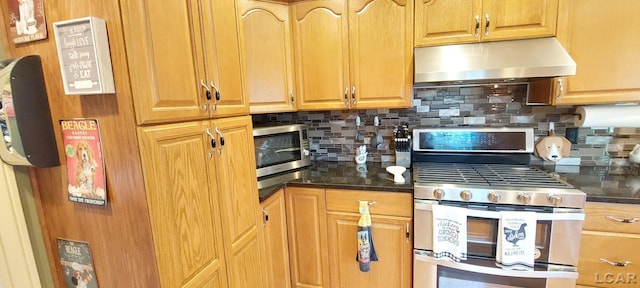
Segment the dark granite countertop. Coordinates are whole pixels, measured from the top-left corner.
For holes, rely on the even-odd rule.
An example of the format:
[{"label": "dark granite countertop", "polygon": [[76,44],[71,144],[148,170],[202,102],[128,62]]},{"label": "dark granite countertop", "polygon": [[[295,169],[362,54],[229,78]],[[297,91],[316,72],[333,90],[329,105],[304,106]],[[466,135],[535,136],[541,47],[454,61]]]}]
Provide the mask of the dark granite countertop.
[{"label": "dark granite countertop", "polygon": [[[314,162],[311,166],[294,171],[295,175],[281,181],[277,181],[270,186],[259,190],[260,201],[264,200],[284,186],[293,186],[348,189],[398,192],[413,193],[413,182],[410,168],[403,175],[406,179],[404,184],[397,184],[393,182],[393,176],[384,169],[394,163],[372,162],[360,166],[352,162]],[[640,204],[640,169],[633,167],[605,167],[583,166],[551,166],[538,167],[560,178],[586,193],[588,202],[598,202]]]},{"label": "dark granite countertop", "polygon": [[267,199],[270,195],[276,192],[285,185],[287,186],[310,187],[332,188],[362,190],[385,191],[394,192],[413,193],[413,182],[411,178],[411,170],[409,169],[403,173],[405,180],[405,184],[396,184],[393,180],[393,175],[386,171],[386,166],[393,166],[393,163],[389,163],[371,162],[359,165],[353,162],[314,162],[311,166],[294,171],[296,179],[288,180],[263,188],[259,190],[260,201]]},{"label": "dark granite countertop", "polygon": [[613,203],[640,204],[640,169],[633,167],[608,167],[586,166],[543,166],[542,169],[548,172],[556,174],[561,179],[569,183],[587,194],[587,202],[604,202]]}]

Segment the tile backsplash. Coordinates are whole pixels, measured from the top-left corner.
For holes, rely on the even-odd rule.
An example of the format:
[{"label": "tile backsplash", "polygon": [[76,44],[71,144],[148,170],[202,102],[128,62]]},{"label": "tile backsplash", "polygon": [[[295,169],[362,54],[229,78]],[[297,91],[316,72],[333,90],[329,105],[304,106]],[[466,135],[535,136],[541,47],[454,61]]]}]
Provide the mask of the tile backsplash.
[{"label": "tile backsplash", "polygon": [[[401,123],[408,123],[411,129],[418,127],[456,127],[460,126],[497,127],[533,127],[536,137],[548,135],[549,131],[549,121],[554,123],[556,135],[564,136],[568,134],[576,135],[577,142],[573,144],[569,159],[564,159],[559,164],[590,166],[627,166],[626,157],[635,144],[640,142],[640,129],[630,128],[604,128],[600,129],[578,128],[574,126],[574,106],[530,106],[526,104],[528,84],[508,84],[492,85],[436,87],[414,89],[413,107],[405,109],[352,110],[330,111],[305,111],[290,113],[278,113],[253,115],[254,125],[273,125],[297,123],[307,123],[310,127],[310,141],[313,159],[327,161],[353,161],[357,147],[365,144],[369,152],[367,161],[380,162],[394,161],[393,140],[393,128]],[[371,141],[375,136],[374,118],[377,114],[380,119],[379,130],[384,140],[382,145],[373,148]],[[357,130],[355,120],[357,114],[361,119],[360,133],[364,137],[363,141],[356,141]],[[542,164],[541,159],[533,158],[532,163]]]}]

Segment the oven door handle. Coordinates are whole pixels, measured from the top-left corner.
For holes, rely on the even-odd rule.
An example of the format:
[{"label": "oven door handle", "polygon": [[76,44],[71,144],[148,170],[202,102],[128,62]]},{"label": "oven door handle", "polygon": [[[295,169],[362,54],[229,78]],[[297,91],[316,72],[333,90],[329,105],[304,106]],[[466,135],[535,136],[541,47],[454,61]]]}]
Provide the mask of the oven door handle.
[{"label": "oven door handle", "polygon": [[443,266],[458,270],[492,275],[508,277],[533,278],[553,278],[574,279],[578,279],[578,272],[574,271],[530,271],[510,270],[469,264],[436,259],[421,252],[414,251],[414,257],[415,261],[425,262],[436,265]]},{"label": "oven door handle", "polygon": [[[582,210],[578,209],[577,212],[579,213],[536,213],[537,221],[554,221],[558,220],[571,221],[584,221],[585,216]],[[500,219],[500,212],[496,211],[469,209],[467,207],[467,216],[472,217],[488,219]],[[414,200],[414,207],[416,210],[431,211],[433,205],[438,205],[437,201],[421,200]]]}]

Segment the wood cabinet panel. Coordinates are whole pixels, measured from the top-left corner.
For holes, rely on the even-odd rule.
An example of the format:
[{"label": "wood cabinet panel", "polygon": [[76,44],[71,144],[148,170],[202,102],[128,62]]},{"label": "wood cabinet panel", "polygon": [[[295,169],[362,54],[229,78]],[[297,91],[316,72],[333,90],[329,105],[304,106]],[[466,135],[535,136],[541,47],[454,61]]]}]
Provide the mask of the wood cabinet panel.
[{"label": "wood cabinet panel", "polygon": [[640,101],[640,81],[637,81],[637,75],[640,75],[640,57],[637,52],[637,47],[640,47],[640,35],[637,31],[636,19],[640,12],[640,2],[636,1],[614,0],[605,2],[596,0],[568,1],[560,1],[557,34],[558,39],[577,64],[576,75],[559,78],[556,84],[555,93],[549,101],[555,105],[568,105],[591,104],[622,102],[635,102]]},{"label": "wood cabinet panel", "polygon": [[262,207],[269,217],[265,221],[264,227],[268,278],[269,288],[287,288],[291,287],[291,281],[289,259],[289,248],[287,234],[287,228],[284,190],[281,189],[262,203]]},{"label": "wood cabinet panel", "polygon": [[[249,111],[248,100],[243,91],[238,30],[235,8],[235,1],[194,1],[175,2],[138,0],[123,3],[123,18],[125,36],[137,123],[142,124],[178,121],[247,114]],[[207,99],[207,90],[212,91],[212,100]]]},{"label": "wood cabinet panel", "polygon": [[327,211],[333,211],[359,213],[359,201],[376,202],[370,208],[370,213],[377,215],[386,215],[412,217],[413,213],[413,197],[411,193],[376,192],[368,191],[351,190],[341,189],[327,189],[326,193]]},{"label": "wood cabinet panel", "polygon": [[192,122],[178,124],[140,128],[138,132],[141,149],[142,164],[145,175],[145,183],[155,250],[160,281],[163,287],[201,287],[202,283],[218,282],[220,287],[226,287],[226,277],[221,223],[218,215],[219,202],[211,181],[207,176],[215,168],[212,163],[206,156],[210,149],[205,131],[209,126],[207,122]]},{"label": "wood cabinet panel", "polygon": [[288,5],[267,2],[244,0],[240,0],[241,40],[243,50],[244,76],[245,84],[250,102],[250,113],[285,112],[295,111],[293,72],[294,74],[291,32],[291,24]]},{"label": "wood cabinet panel", "polygon": [[[585,207],[585,220],[583,224],[583,229],[586,230],[610,232],[627,233],[640,234],[640,211],[637,205],[623,204],[614,204],[606,203],[588,202]],[[621,220],[620,222],[613,219]]]},{"label": "wood cabinet panel", "polygon": [[247,116],[219,119],[212,121],[216,137],[216,148],[217,152],[213,152],[217,170],[214,177],[217,177],[218,184],[217,188],[220,199],[225,248],[229,264],[230,287],[260,287],[266,284],[264,261],[264,253],[260,236],[259,209],[257,182],[247,180],[257,178],[255,171],[255,154],[248,151],[254,151],[251,118]]},{"label": "wood cabinet panel", "polygon": [[[480,41],[480,17],[482,10],[482,0],[416,0],[415,15],[415,46],[429,46],[456,43],[467,43]],[[476,26],[475,16],[478,15],[478,21]],[[475,36],[477,26],[477,30],[478,36]]]},{"label": "wood cabinet panel", "polygon": [[348,80],[349,67],[348,26],[345,1],[339,0],[332,0],[326,1],[317,0],[292,4],[292,9],[295,58],[298,99],[298,110],[328,110],[336,108],[348,108],[349,99],[345,99],[350,91]]},{"label": "wood cabinet panel", "polygon": [[349,65],[351,88],[351,108],[361,109],[410,107],[413,93],[413,1],[387,0],[350,0],[348,9],[349,29]]},{"label": "wood cabinet panel", "polygon": [[[483,41],[488,41],[553,36],[556,32],[556,26],[558,10],[558,0],[538,0],[520,1],[498,0],[483,0],[483,15],[480,16],[485,20],[484,32],[482,36]],[[487,13],[489,21],[488,30],[486,24],[487,18]]]},{"label": "wood cabinet panel", "polygon": [[221,117],[239,115],[245,115],[249,113],[249,102],[243,86],[242,77],[239,32],[235,0],[227,0],[225,1],[200,1],[205,13],[203,13],[205,61],[207,69],[207,77],[209,85],[219,92],[219,99],[213,97],[213,107],[209,109],[212,117]]},{"label": "wood cabinet panel", "polygon": [[328,287],[330,282],[329,273],[329,266],[327,232],[326,203],[324,189],[305,188],[297,187],[286,187],[285,191],[290,251],[291,273],[293,287]]},{"label": "wood cabinet panel", "polygon": [[[583,231],[581,240],[580,259],[578,266],[579,276],[577,282],[578,284],[602,287],[638,287],[640,279],[637,278],[640,273],[640,268],[634,263],[640,263],[640,254],[636,253],[630,253],[630,251],[635,251],[640,243],[640,235],[634,234],[626,234],[590,231]],[[605,262],[604,260],[620,263],[624,263],[630,261],[627,266],[616,266]]]},{"label": "wood cabinet panel", "polygon": [[209,112],[204,110],[205,99],[200,80],[206,79],[203,47],[204,43],[201,29],[192,29],[192,27],[202,27],[199,16],[201,12],[197,1],[158,1],[137,0],[123,2],[123,11],[124,33],[127,44],[128,61],[137,120],[138,124],[191,119],[200,119],[208,117]]},{"label": "wood cabinet panel", "polygon": [[331,276],[332,287],[348,287],[352,288],[361,287],[402,287],[407,288],[412,287],[411,277],[412,273],[412,247],[411,238],[407,231],[411,222],[410,218],[372,215],[372,234],[373,242],[379,261],[371,261],[370,272],[360,272],[359,264],[355,259],[358,248],[358,242],[357,235],[359,214],[334,212],[329,212],[327,218],[329,227],[328,232],[330,244]]},{"label": "wood cabinet panel", "polygon": [[476,42],[533,38],[551,36],[555,35],[558,13],[558,0],[543,0],[521,1],[497,0],[416,0],[416,9],[415,46],[429,46],[449,44],[471,43]]}]

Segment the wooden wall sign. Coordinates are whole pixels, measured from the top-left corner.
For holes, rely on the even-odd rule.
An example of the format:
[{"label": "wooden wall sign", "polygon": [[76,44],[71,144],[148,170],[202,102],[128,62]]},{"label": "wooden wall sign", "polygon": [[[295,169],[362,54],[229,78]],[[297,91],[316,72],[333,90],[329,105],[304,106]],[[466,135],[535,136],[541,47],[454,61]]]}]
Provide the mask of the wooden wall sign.
[{"label": "wooden wall sign", "polygon": [[65,93],[67,95],[111,94],[115,92],[109,46],[105,20],[94,17],[76,19],[53,23],[55,37]]}]

